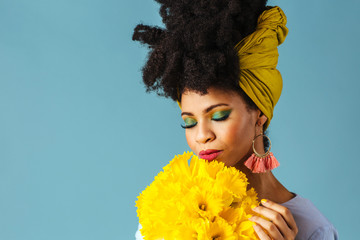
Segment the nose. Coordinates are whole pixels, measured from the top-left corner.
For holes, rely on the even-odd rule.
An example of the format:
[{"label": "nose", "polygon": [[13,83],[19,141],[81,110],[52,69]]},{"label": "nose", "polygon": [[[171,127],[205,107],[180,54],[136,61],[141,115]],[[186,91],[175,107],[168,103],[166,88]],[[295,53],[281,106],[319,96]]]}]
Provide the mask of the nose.
[{"label": "nose", "polygon": [[202,144],[207,143],[213,141],[216,137],[215,133],[212,130],[208,125],[207,123],[198,122],[198,125],[196,137],[196,142]]}]

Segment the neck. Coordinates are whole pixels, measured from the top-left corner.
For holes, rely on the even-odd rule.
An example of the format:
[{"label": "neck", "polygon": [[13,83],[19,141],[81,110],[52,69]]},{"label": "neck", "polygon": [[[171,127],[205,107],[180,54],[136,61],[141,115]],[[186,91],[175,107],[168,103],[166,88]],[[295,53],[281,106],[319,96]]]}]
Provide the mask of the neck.
[{"label": "neck", "polygon": [[244,164],[244,160],[239,162],[235,167],[239,170],[243,172],[247,177],[249,182],[248,189],[254,188],[258,195],[258,200],[265,198],[277,203],[283,203],[293,198],[293,194],[288,191],[276,178],[271,171],[263,173],[252,173]]}]

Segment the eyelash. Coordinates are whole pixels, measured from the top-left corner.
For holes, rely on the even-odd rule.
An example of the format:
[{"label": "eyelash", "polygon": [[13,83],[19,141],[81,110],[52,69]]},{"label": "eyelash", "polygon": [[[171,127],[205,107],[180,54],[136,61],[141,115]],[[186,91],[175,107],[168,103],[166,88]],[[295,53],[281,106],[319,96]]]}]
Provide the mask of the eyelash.
[{"label": "eyelash", "polygon": [[212,120],[217,121],[221,121],[225,120],[229,117],[229,113],[228,115],[223,116],[225,117],[218,118],[216,119],[212,118]]},{"label": "eyelash", "polygon": [[[223,121],[227,119],[229,117],[230,113],[226,115],[223,117],[215,119],[213,117],[212,120],[217,121]],[[182,128],[187,129],[195,127],[197,125],[197,121],[195,124],[187,126],[183,125],[181,125]]]},{"label": "eyelash", "polygon": [[186,129],[194,127],[198,124],[196,123],[197,124],[189,125],[190,126],[181,125],[182,128]]}]

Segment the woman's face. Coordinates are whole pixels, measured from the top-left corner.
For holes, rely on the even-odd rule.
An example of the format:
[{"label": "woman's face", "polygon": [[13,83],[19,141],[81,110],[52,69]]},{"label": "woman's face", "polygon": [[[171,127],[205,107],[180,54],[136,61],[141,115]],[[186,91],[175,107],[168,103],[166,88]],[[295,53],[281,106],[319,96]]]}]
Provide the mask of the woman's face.
[{"label": "woman's face", "polygon": [[260,110],[248,110],[246,104],[241,96],[235,92],[222,90],[214,88],[209,88],[207,95],[201,95],[192,91],[186,91],[182,94],[181,101],[182,113],[181,115],[184,121],[187,142],[192,151],[201,158],[211,161],[215,159],[222,162],[227,166],[235,166],[238,162],[242,162],[249,157],[252,152],[252,141],[255,135],[255,130],[256,124],[260,114]]}]

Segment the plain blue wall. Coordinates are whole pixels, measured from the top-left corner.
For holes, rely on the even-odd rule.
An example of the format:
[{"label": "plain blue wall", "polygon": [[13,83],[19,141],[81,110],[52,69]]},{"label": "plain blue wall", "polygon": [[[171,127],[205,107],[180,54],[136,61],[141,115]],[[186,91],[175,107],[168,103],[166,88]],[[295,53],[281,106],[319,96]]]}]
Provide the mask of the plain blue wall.
[{"label": "plain blue wall", "polygon": [[[132,30],[139,22],[161,25],[157,4],[151,0],[0,0],[0,240],[26,240],[133,239],[137,224],[135,201],[137,196],[174,155],[188,150],[177,105],[169,100],[145,93],[140,70],[146,58],[147,48],[131,40]],[[279,67],[284,79],[283,93],[277,106],[270,130],[274,153],[282,165],[273,172],[288,189],[310,199],[338,229],[341,239],[351,239],[357,232],[359,209],[359,125],[359,48],[360,34],[359,1],[338,1],[320,0],[290,1],[282,0],[269,3],[283,8],[288,18],[289,35],[280,49]]]}]

